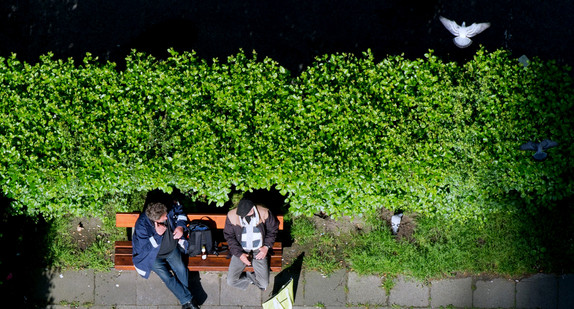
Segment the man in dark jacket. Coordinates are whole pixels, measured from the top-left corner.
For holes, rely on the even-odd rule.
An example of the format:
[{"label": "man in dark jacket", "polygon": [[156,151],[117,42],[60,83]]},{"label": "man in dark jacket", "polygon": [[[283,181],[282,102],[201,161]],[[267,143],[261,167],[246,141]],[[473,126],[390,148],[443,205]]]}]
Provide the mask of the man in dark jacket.
[{"label": "man in dark jacket", "polygon": [[177,201],[173,207],[168,208],[164,203],[152,203],[147,206],[145,210],[138,218],[135,225],[133,239],[133,262],[137,272],[143,277],[148,279],[151,271],[155,272],[178,299],[182,305],[182,309],[199,309],[188,288],[188,270],[182,259],[182,255],[178,247],[178,240],[182,237],[187,222],[187,218],[183,212],[181,205]]},{"label": "man in dark jacket", "polygon": [[[260,206],[256,206],[251,200],[243,199],[239,202],[238,207],[228,212],[224,229],[224,236],[228,244],[230,252],[232,255],[229,267],[227,282],[229,285],[244,290],[252,283],[262,290],[265,290],[269,282],[269,268],[267,256],[268,252],[272,247],[278,231],[279,223],[267,208]],[[254,272],[247,272],[243,274],[244,267],[253,265]]]}]

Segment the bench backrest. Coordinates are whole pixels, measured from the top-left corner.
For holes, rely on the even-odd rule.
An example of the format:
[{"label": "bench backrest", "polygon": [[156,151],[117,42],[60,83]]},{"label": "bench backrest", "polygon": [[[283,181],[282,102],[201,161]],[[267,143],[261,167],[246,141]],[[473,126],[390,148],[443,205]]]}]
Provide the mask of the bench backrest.
[{"label": "bench backrest", "polygon": [[[120,227],[133,228],[141,212],[121,212],[116,214],[116,227]],[[189,221],[198,219],[207,218],[211,219],[216,225],[216,229],[223,229],[225,225],[227,214],[187,214],[188,219]],[[283,216],[276,216],[279,222],[279,230],[283,230]]]}]

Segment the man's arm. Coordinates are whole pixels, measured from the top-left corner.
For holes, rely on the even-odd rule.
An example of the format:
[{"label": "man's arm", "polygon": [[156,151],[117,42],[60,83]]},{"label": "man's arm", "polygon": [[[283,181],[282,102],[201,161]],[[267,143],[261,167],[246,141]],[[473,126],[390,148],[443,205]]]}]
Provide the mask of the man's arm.
[{"label": "man's arm", "polygon": [[242,255],[243,251],[242,247],[240,243],[235,234],[235,230],[233,229],[233,225],[227,216],[223,232],[225,240],[227,241],[229,249],[232,255],[239,257]]},{"label": "man's arm", "polygon": [[[148,220],[147,217],[140,217],[136,222],[134,229],[133,240],[133,247],[134,255],[141,254],[145,254],[160,246],[162,237],[154,231],[147,228],[143,220]],[[141,216],[146,216],[142,214]]]},{"label": "man's arm", "polygon": [[268,211],[268,217],[264,224],[265,229],[266,233],[265,234],[265,238],[263,242],[263,246],[259,249],[259,253],[254,257],[259,260],[266,257],[269,250],[273,245],[275,241],[278,231],[279,223],[277,219],[272,215],[270,211]]},{"label": "man's arm", "polygon": [[181,227],[185,230],[187,226],[187,222],[188,218],[187,217],[183,211],[183,208],[181,204],[177,201],[175,201],[174,204],[174,213],[177,217],[176,221],[176,225],[177,227]]},{"label": "man's arm", "polygon": [[272,247],[276,239],[277,233],[278,235],[279,226],[279,222],[275,216],[269,210],[269,215],[267,219],[264,224],[266,232],[264,241],[264,245],[269,247],[270,248]]},{"label": "man's arm", "polygon": [[176,214],[176,228],[174,229],[173,236],[174,239],[179,239],[183,236],[184,232],[187,228],[187,221],[188,219],[186,215],[184,214],[182,205],[177,201],[174,201],[173,210],[175,216]]}]

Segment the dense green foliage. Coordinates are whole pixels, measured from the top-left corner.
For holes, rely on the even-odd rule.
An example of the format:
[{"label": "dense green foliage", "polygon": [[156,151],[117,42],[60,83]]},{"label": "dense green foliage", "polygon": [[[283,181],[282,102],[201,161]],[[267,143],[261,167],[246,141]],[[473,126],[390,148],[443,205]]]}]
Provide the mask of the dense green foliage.
[{"label": "dense green foliage", "polygon": [[[271,59],[248,58],[242,53],[228,58],[226,62],[199,60],[193,53],[177,54],[163,62],[137,52],[128,57],[125,70],[118,71],[113,64],[100,64],[88,55],[80,65],[44,56],[36,65],[20,62],[15,56],[0,60],[0,182],[2,192],[12,199],[15,211],[56,216],[66,213],[98,213],[104,200],[127,198],[128,194],[159,188],[169,193],[175,187],[193,197],[203,197],[222,206],[233,187],[241,191],[275,187],[288,197],[293,215],[309,215],[320,211],[333,216],[364,213],[382,206],[463,219],[482,218],[485,214],[524,205],[533,209],[573,195],[574,156],[574,88],[567,69],[550,62],[534,60],[525,68],[503,50],[490,53],[481,50],[466,64],[445,63],[430,53],[424,59],[408,60],[396,55],[377,63],[369,52],[359,58],[349,55],[325,55],[296,78]],[[531,153],[518,150],[518,145],[530,140],[539,141],[547,138],[560,142],[559,147],[549,150],[549,159],[543,162],[532,161]]]}]

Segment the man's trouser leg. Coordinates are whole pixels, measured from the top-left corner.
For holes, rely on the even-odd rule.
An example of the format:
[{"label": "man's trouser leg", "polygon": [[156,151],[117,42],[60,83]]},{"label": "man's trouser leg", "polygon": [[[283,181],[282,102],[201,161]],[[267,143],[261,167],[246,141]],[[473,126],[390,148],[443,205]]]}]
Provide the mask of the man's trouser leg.
[{"label": "man's trouser leg", "polygon": [[[188,302],[193,298],[188,288],[188,271],[182,260],[181,254],[177,248],[175,248],[166,259],[156,259],[152,270],[158,274],[158,275],[170,290],[178,299],[182,305]],[[175,274],[175,276],[169,271],[170,267]]]},{"label": "man's trouser leg", "polygon": [[227,277],[227,281],[228,285],[244,290],[252,283],[245,275],[243,271],[246,266],[238,257],[232,256],[230,261],[228,273]]},{"label": "man's trouser leg", "polygon": [[[252,263],[253,265],[255,276],[255,280],[254,284],[262,289],[266,289],[268,285],[269,281],[269,269],[268,262],[269,260],[267,256],[261,260],[253,259]],[[259,250],[255,250],[253,254],[255,257],[259,252]]]}]

